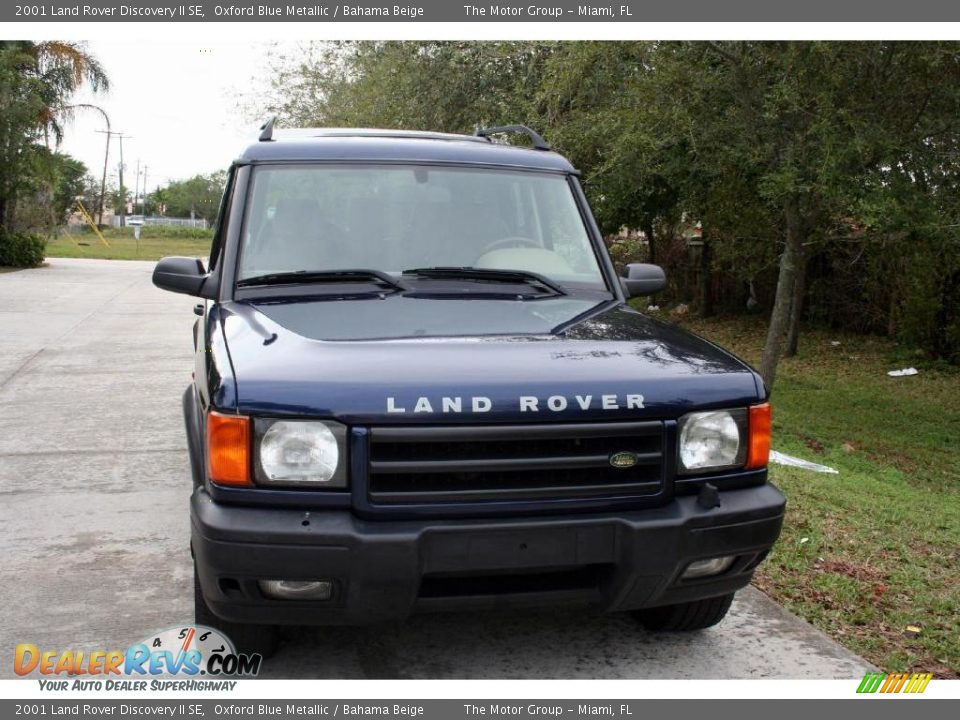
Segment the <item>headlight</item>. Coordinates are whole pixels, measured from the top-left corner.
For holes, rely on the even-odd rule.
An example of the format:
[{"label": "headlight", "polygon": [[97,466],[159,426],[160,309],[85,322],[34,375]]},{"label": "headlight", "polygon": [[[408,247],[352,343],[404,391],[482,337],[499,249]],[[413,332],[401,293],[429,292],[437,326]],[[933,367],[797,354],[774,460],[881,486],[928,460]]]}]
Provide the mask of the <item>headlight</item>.
[{"label": "headlight", "polygon": [[257,419],[256,424],[258,443],[258,458],[256,470],[256,477],[259,484],[285,486],[308,486],[346,488],[346,462],[345,449],[346,427],[338,423],[314,421],[268,420]]},{"label": "headlight", "polygon": [[742,466],[745,462],[746,450],[746,409],[690,413],[682,417],[679,422],[680,435],[678,452],[679,468],[680,473],[693,473],[711,470],[724,469]]}]

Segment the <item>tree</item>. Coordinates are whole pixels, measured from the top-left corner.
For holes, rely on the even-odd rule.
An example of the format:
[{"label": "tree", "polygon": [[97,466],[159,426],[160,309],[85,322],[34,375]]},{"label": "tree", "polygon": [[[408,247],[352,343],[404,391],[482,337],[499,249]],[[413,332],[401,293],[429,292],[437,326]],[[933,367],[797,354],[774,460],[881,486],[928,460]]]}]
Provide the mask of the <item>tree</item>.
[{"label": "tree", "polygon": [[33,60],[31,70],[40,81],[44,104],[37,122],[45,133],[52,132],[59,144],[63,134],[63,121],[72,117],[73,107],[69,105],[69,100],[80,87],[86,84],[95,92],[109,90],[109,80],[98,60],[87,52],[81,43],[65,41],[45,41],[37,43],[23,43],[25,51]]},{"label": "tree", "polygon": [[54,41],[38,43],[23,41],[0,41],[0,229],[13,231],[17,201],[27,193],[35,193],[43,180],[48,183],[47,189],[52,195],[57,181],[57,173],[49,171],[50,153],[40,142],[52,133],[58,140],[62,135],[62,120],[70,113],[67,109],[69,98],[82,84],[87,83],[96,91],[107,87],[106,76],[98,63],[80,44]]},{"label": "tree", "polygon": [[169,201],[169,193],[166,188],[157,187],[153,193],[147,195],[146,202],[147,214],[164,216],[166,214]]},{"label": "tree", "polygon": [[296,57],[280,56],[272,69],[266,109],[256,111],[278,113],[283,121],[300,126],[357,126],[461,132],[472,132],[478,125],[503,124],[528,114],[531,97],[537,88],[544,61],[559,44],[554,43],[512,42],[359,42],[315,43],[301,48]]},{"label": "tree", "polygon": [[0,43],[0,229],[11,230],[13,208],[17,197],[30,184],[38,119],[43,111],[44,106],[38,81],[23,70],[32,62],[30,55],[24,52],[23,43]]},{"label": "tree", "polygon": [[748,246],[747,253],[761,257],[773,242],[779,246],[776,290],[760,370],[768,386],[772,387],[792,317],[795,343],[803,297],[806,260],[815,245],[822,246],[838,226],[855,223],[865,189],[864,178],[885,168],[897,168],[908,158],[919,161],[930,138],[956,134],[960,77],[956,44],[916,43],[659,43],[649,59],[654,71],[647,75],[665,117],[664,138],[685,144],[685,160],[695,184],[683,183],[683,204],[714,234]]},{"label": "tree", "polygon": [[210,224],[215,221],[221,198],[223,194],[226,182],[226,172],[219,171],[208,175],[198,175],[186,180],[171,183],[161,192],[166,198],[166,215],[173,217],[190,217],[203,218]]},{"label": "tree", "polygon": [[[953,43],[828,42],[610,43],[363,42],[313,45],[297,59],[282,59],[274,70],[271,107],[292,124],[393,127],[468,132],[478,125],[521,121],[536,127],[583,172],[585,186],[601,228],[610,234],[623,227],[643,229],[654,255],[657,229],[697,223],[703,228],[701,311],[710,311],[710,289],[720,266],[742,282],[772,276],[770,317],[760,371],[771,388],[782,354],[796,352],[805,307],[825,318],[885,318],[890,330],[939,354],[960,356],[960,319],[939,306],[955,304],[960,291],[957,186],[960,175],[960,45]],[[820,275],[807,283],[813,260]],[[859,327],[876,328],[880,321],[872,319]]]},{"label": "tree", "polygon": [[64,224],[78,197],[83,194],[86,166],[80,161],[66,154],[51,151],[42,146],[36,145],[31,148],[32,160],[29,181],[24,183],[17,203],[14,220],[17,227],[47,233]]}]

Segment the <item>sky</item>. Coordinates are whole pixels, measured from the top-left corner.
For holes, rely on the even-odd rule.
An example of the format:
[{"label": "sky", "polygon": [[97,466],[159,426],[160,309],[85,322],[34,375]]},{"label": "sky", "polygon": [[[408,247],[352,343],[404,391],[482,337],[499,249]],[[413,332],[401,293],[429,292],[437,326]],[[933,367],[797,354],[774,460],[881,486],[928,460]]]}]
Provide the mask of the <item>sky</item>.
[{"label": "sky", "polygon": [[[85,89],[74,96],[73,103],[91,103],[102,107],[110,118],[112,130],[124,132],[123,149],[125,184],[133,190],[138,161],[142,172],[146,165],[147,192],[173,181],[224,169],[240,154],[265,118],[253,117],[250,110],[239,108],[242,95],[247,108],[256,88],[266,86],[269,54],[274,46],[247,42],[195,43],[156,42],[128,35],[121,40],[96,40],[86,43],[87,49],[100,60],[110,80],[110,91],[94,95]],[[95,131],[106,129],[101,115],[94,110],[78,110],[75,119],[66,126],[61,150],[83,161],[98,181],[103,171],[106,136]],[[119,142],[111,140],[107,183],[116,182],[119,160]],[[151,33],[146,26],[143,35]]]}]

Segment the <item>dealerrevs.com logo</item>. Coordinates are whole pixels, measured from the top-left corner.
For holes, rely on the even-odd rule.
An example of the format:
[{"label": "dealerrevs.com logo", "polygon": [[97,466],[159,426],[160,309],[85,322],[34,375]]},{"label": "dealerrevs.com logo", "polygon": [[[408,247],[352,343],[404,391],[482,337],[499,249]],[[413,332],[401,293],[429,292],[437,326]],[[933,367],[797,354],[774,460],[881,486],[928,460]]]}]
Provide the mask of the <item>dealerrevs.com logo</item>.
[{"label": "dealerrevs.com logo", "polygon": [[[18,676],[41,675],[41,689],[142,690],[151,689],[188,689],[151,679],[162,677],[179,677],[194,680],[199,676],[210,676],[210,681],[189,683],[192,689],[231,689],[236,682],[214,682],[220,678],[257,676],[263,659],[261,655],[237,653],[231,639],[216,629],[198,625],[167,629],[130,646],[125,650],[103,650],[83,651],[42,649],[31,643],[17,644],[14,655],[14,671]],[[55,679],[50,676],[68,677],[73,679]]]}]

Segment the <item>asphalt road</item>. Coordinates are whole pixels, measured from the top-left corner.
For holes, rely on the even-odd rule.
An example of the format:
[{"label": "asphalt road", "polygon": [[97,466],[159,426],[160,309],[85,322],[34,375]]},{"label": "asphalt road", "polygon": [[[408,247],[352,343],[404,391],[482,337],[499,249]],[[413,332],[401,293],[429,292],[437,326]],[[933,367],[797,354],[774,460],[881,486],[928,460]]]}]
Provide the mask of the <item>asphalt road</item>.
[{"label": "asphalt road", "polygon": [[[191,564],[188,547],[188,472],[185,441],[181,426],[180,396],[192,373],[192,299],[157,291],[149,281],[153,263],[53,259],[43,268],[0,275],[0,608],[0,677],[13,677],[13,647],[29,641],[45,649],[121,649],[158,630],[192,621]],[[290,629],[278,656],[264,664],[264,676],[335,678],[855,678],[872,667],[752,588],[739,594],[729,617],[718,627],[693,635],[649,635],[626,618],[553,610],[419,616],[402,625],[357,629]]]}]

